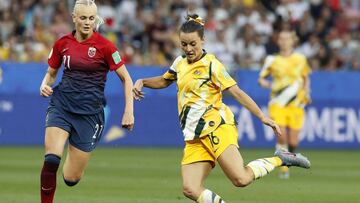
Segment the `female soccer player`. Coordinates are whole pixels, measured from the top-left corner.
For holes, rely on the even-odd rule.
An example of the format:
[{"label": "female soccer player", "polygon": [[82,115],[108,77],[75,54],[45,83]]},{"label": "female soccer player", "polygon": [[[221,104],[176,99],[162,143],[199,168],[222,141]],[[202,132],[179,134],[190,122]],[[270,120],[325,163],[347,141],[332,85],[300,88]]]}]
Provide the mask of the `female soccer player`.
[{"label": "female soccer player", "polygon": [[[132,80],[128,73],[116,47],[97,32],[96,31],[100,23],[100,19],[97,15],[97,7],[94,0],[77,0],[74,7],[72,17],[76,30],[56,41],[50,54],[48,61],[49,67],[40,87],[40,94],[45,97],[51,97],[46,117],[45,146],[45,158],[41,174],[41,203],[52,203],[56,187],[56,175],[66,142],[69,141],[65,162],[63,166],[63,179],[68,186],[73,186],[77,184],[83,174],[91,154],[99,142],[104,125],[104,113],[103,109],[105,105],[104,88],[108,71],[115,71],[124,84],[125,98],[125,108],[122,120],[122,127],[132,130],[134,123],[133,108],[132,85]],[[65,65],[62,79],[59,85],[54,88],[50,87],[53,85],[61,63]]]},{"label": "female soccer player", "polygon": [[217,60],[215,56],[203,50],[204,38],[204,22],[196,15],[187,15],[187,21],[181,25],[179,36],[184,55],[177,57],[172,65],[164,75],[156,77],[137,80],[133,89],[134,97],[138,100],[144,97],[142,86],[155,89],[166,88],[176,80],[178,91],[178,102],[179,118],[186,144],[182,161],[182,168],[183,192],[185,196],[197,202],[202,203],[224,202],[220,196],[204,187],[205,180],[217,161],[224,172],[234,185],[238,187],[243,187],[249,184],[254,180],[266,175],[276,167],[284,165],[300,166],[306,168],[310,168],[310,163],[307,158],[299,154],[286,153],[280,150],[276,152],[274,157],[260,159],[250,162],[245,168],[242,157],[238,150],[238,137],[235,118],[230,109],[222,101],[222,91],[228,91],[235,99],[259,118],[265,124],[273,128],[274,132],[280,136],[280,129],[276,123],[265,116],[253,100],[238,87],[221,62]]},{"label": "female soccer player", "polygon": [[[284,148],[290,152],[294,152],[299,143],[299,134],[304,122],[304,106],[310,101],[309,92],[309,81],[308,76],[311,71],[305,56],[294,52],[294,47],[297,36],[293,31],[283,31],[279,33],[278,44],[280,48],[280,54],[273,56],[268,56],[265,61],[263,68],[260,73],[259,82],[260,85],[265,88],[271,89],[271,96],[268,109],[270,117],[277,123],[278,123],[284,136],[278,137],[276,149]],[[287,167],[281,167],[280,174],[280,178],[289,179],[289,172]],[[268,76],[272,76],[272,82],[266,79]]]}]

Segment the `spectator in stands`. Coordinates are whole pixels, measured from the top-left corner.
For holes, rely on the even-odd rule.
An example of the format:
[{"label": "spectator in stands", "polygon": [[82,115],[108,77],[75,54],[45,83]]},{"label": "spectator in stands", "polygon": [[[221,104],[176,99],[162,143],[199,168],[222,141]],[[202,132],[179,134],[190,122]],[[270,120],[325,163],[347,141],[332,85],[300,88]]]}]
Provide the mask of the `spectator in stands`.
[{"label": "spectator in stands", "polygon": [[53,1],[49,0],[40,0],[40,3],[36,4],[33,10],[33,15],[41,20],[41,23],[46,27],[50,26],[52,22],[52,18],[55,9]]},{"label": "spectator in stands", "polygon": [[[244,56],[250,56],[250,46],[246,46],[243,50],[230,47],[234,41],[241,42],[236,37],[236,33],[246,25],[251,27],[255,32],[261,35],[261,42],[265,47],[268,55],[277,51],[276,40],[279,29],[285,26],[296,30],[300,40],[299,46],[308,43],[310,34],[315,34],[320,39],[320,43],[324,46],[331,43],[331,36],[334,32],[338,33],[340,40],[343,40],[342,35],[349,33],[358,32],[360,24],[360,5],[357,0],[317,1],[284,0],[270,1],[261,1],[247,0],[235,1],[231,0],[221,1],[186,0],[149,0],[145,1],[125,0],[120,1],[106,0],[99,2],[99,12],[104,14],[106,18],[106,25],[100,31],[107,37],[116,37],[115,43],[119,46],[125,41],[135,49],[135,45],[140,47],[140,57],[150,51],[150,42],[155,41],[160,44],[160,52],[166,56],[171,57],[166,43],[179,43],[173,40],[177,38],[176,31],[185,12],[199,12],[206,16],[207,24],[206,37],[208,42],[229,46],[232,54],[230,61],[234,61],[234,69],[242,68],[255,69],[257,67],[244,67],[254,64],[248,58],[240,59]],[[18,37],[16,46],[26,42],[23,38],[30,37],[32,43],[48,48],[45,44],[51,44],[59,35],[70,27],[71,23],[69,12],[75,0],[26,0],[22,1],[18,0],[11,1],[7,0],[2,0],[0,4],[0,36],[5,47],[14,34]],[[52,35],[51,42],[34,39],[34,29],[37,24],[43,25],[43,33]],[[225,34],[225,41],[223,42],[216,38],[215,30],[223,30]],[[351,34],[352,41],[359,45],[359,39],[356,35]],[[360,58],[357,50],[351,49],[350,55]],[[334,52],[334,57],[343,58],[339,55],[343,52]],[[337,62],[338,66],[336,69],[348,68]],[[316,55],[308,60],[320,61]],[[15,54],[12,59],[17,61],[19,57]],[[10,13],[18,13],[15,17],[11,17]],[[16,50],[21,55],[24,50]],[[353,64],[348,60],[345,64]],[[181,51],[176,48],[175,53]],[[122,13],[116,16],[114,13]],[[321,65],[320,70],[325,67]],[[251,42],[255,40],[250,38]],[[8,48],[2,47],[3,50]]]},{"label": "spectator in stands", "polygon": [[0,17],[0,28],[1,26],[0,33],[0,37],[2,41],[6,41],[9,38],[13,31],[15,26],[15,22],[13,20],[11,16],[11,14],[9,10],[4,10],[4,11],[0,13],[1,14]]}]

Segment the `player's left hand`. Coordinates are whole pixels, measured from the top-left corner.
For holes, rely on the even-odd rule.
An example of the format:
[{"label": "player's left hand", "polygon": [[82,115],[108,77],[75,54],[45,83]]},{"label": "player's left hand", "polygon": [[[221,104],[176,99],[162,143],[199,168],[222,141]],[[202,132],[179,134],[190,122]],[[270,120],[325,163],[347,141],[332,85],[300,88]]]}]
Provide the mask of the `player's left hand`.
[{"label": "player's left hand", "polygon": [[132,131],[134,126],[134,117],[133,113],[129,113],[125,112],[123,115],[122,122],[122,128],[126,128],[127,130]]},{"label": "player's left hand", "polygon": [[267,117],[264,117],[262,120],[262,122],[266,125],[271,127],[276,135],[279,137],[282,136],[281,130],[279,126],[271,119]]}]

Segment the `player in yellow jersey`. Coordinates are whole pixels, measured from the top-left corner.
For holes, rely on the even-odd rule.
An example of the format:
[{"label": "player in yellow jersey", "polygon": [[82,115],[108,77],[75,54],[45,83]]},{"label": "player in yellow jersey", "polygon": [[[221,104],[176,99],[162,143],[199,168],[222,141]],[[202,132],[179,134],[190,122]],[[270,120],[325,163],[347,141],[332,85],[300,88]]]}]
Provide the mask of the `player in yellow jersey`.
[{"label": "player in yellow jersey", "polygon": [[222,91],[227,91],[240,103],[259,118],[263,123],[273,128],[275,134],[280,135],[280,128],[274,121],[266,117],[253,100],[237,86],[236,81],[228,74],[223,65],[214,55],[207,53],[203,50],[204,38],[204,22],[196,14],[187,16],[187,21],[181,26],[179,35],[182,49],[185,55],[177,57],[167,72],[161,76],[136,80],[133,90],[134,96],[137,100],[144,98],[142,87],[146,87],[155,89],[166,88],[175,81],[178,88],[178,101],[179,119],[186,144],[182,161],[182,168],[183,192],[186,197],[200,203],[219,203],[224,201],[220,196],[204,187],[204,182],[217,161],[224,172],[236,187],[243,187],[249,184],[254,180],[264,176],[277,167],[284,165],[310,168],[310,163],[305,156],[289,153],[280,150],[276,152],[274,157],[254,160],[244,167],[244,161],[238,150],[238,135],[234,115],[222,101]]},{"label": "player in yellow jersey", "polygon": [[[283,148],[293,153],[298,145],[299,143],[299,134],[304,122],[304,106],[310,102],[309,91],[309,81],[308,76],[311,71],[306,59],[304,55],[294,52],[294,47],[296,40],[296,34],[291,31],[282,31],[279,35],[278,44],[280,48],[280,53],[277,55],[267,57],[259,78],[259,84],[265,88],[271,89],[271,96],[268,109],[270,117],[279,125],[284,136],[278,137],[276,149]],[[280,178],[289,179],[289,171],[287,167],[281,167],[280,174]],[[272,82],[266,79],[268,76],[272,76]]]}]

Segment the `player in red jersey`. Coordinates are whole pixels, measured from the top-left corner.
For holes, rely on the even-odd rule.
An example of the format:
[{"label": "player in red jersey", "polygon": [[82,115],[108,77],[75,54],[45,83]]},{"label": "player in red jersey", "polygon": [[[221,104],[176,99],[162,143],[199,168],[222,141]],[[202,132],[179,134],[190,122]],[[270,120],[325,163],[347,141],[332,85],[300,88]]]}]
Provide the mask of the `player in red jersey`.
[{"label": "player in red jersey", "polygon": [[[92,151],[96,146],[100,139],[104,124],[104,113],[103,108],[106,104],[104,93],[105,84],[108,71],[115,71],[124,84],[125,98],[125,108],[122,120],[122,127],[132,130],[134,123],[132,89],[132,80],[115,46],[96,31],[100,23],[101,18],[97,16],[97,8],[94,0],[76,0],[72,17],[75,25],[75,31],[63,37],[55,42],[48,59],[49,68],[42,82],[40,89],[40,94],[45,97],[51,97],[46,117],[45,146],[45,158],[41,174],[41,203],[52,203],[56,187],[56,176],[65,145],[68,141],[67,155],[63,167],[63,179],[68,186],[73,186],[77,184],[84,172]],[[57,73],[63,62],[64,66],[63,76],[59,85],[53,88],[51,87],[55,81]]]}]

